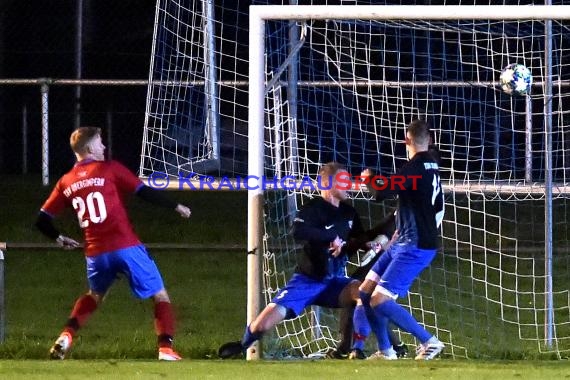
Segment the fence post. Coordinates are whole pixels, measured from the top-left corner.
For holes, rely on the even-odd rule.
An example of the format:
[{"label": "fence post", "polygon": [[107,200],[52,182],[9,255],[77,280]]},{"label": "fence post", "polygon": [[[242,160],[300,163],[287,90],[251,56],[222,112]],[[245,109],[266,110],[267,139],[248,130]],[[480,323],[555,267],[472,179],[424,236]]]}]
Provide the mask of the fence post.
[{"label": "fence post", "polygon": [[48,117],[49,107],[49,83],[46,79],[41,86],[41,97],[42,119],[42,184],[46,187],[49,183],[49,121]]},{"label": "fence post", "polygon": [[6,248],[6,243],[0,241],[0,343],[3,343],[5,340],[6,313],[5,312],[5,283],[4,278],[5,280],[4,273],[4,254],[3,252]]},{"label": "fence post", "polygon": [[27,109],[27,105],[24,105],[22,111],[22,174],[28,174],[28,124]]}]

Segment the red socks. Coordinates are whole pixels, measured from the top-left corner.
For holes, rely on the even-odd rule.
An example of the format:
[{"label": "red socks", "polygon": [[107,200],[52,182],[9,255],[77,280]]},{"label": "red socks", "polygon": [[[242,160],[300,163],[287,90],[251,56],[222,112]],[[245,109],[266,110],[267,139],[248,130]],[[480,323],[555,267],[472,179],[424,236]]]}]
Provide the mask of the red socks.
[{"label": "red socks", "polygon": [[[156,332],[158,336],[158,343],[161,348],[165,347],[170,348],[172,347],[175,324],[174,314],[170,302],[155,302],[154,319]],[[65,326],[63,331],[68,333],[73,337],[78,329],[83,326],[91,315],[97,309],[97,303],[94,298],[87,294],[80,297],[76,302],[69,318]]]},{"label": "red socks", "polygon": [[79,298],[76,302],[69,318],[64,328],[64,332],[68,332],[73,337],[77,330],[83,326],[91,315],[97,308],[97,303],[94,298],[87,294],[86,294]]},{"label": "red socks", "polygon": [[159,347],[166,347],[171,348],[175,329],[175,323],[174,314],[170,302],[165,302],[164,301],[155,303],[155,309],[154,314],[155,320],[155,326],[156,332],[158,336],[158,343]]}]

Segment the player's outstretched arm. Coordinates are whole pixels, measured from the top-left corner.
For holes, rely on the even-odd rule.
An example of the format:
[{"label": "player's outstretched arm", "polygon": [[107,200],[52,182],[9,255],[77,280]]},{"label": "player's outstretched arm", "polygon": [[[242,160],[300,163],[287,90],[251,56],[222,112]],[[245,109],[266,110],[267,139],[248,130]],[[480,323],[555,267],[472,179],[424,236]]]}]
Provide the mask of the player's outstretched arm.
[{"label": "player's outstretched arm", "polygon": [[35,225],[41,233],[50,238],[56,241],[59,246],[65,249],[72,249],[80,247],[80,243],[71,238],[60,234],[60,233],[55,227],[52,222],[53,217],[44,211],[40,211],[37,218]]},{"label": "player's outstretched arm", "polygon": [[352,249],[347,254],[365,252],[359,256],[358,264],[361,268],[355,272],[360,280],[362,281],[370,265],[375,262],[375,258],[388,249],[395,240],[390,238],[390,236],[397,239],[397,231],[395,225],[395,213],[391,213],[380,222],[370,229],[365,231],[361,231],[350,239],[348,247]]},{"label": "player's outstretched arm", "polygon": [[353,226],[353,228],[350,233],[346,248],[347,254],[351,255],[355,254],[360,250],[369,250],[375,248],[383,248],[373,244],[379,240],[384,240],[379,237],[383,235],[390,239],[396,229],[395,224],[395,214],[392,212],[377,224],[368,230],[364,230],[361,223],[360,218],[355,219]]},{"label": "player's outstretched arm", "polygon": [[172,200],[165,196],[159,191],[147,186],[143,185],[138,189],[136,193],[139,197],[148,202],[158,206],[173,209],[178,212],[181,216],[185,218],[189,218],[191,214],[191,210],[187,207]]}]

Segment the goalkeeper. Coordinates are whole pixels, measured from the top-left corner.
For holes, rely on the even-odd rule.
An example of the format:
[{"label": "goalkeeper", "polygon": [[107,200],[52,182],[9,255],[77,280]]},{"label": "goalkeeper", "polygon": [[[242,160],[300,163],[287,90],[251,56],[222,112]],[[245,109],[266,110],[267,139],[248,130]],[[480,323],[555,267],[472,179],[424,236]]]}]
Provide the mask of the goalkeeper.
[{"label": "goalkeeper", "polygon": [[[318,171],[321,178],[321,197],[312,200],[298,212],[293,225],[293,235],[296,240],[304,243],[303,253],[295,272],[288,282],[258,316],[247,326],[242,340],[227,343],[221,346],[218,353],[222,359],[240,355],[266,332],[283,320],[297,317],[308,305],[316,305],[334,308],[353,308],[359,301],[358,289],[361,281],[345,276],[345,270],[348,259],[347,254],[360,248],[363,244],[352,244],[358,241],[354,238],[363,235],[363,230],[359,215],[353,207],[343,201],[347,198],[347,189],[343,189],[336,181],[345,183],[351,179],[348,173],[339,163],[327,163]],[[360,314],[354,313],[354,329],[357,334],[367,334],[370,329],[364,308],[360,308]]]}]

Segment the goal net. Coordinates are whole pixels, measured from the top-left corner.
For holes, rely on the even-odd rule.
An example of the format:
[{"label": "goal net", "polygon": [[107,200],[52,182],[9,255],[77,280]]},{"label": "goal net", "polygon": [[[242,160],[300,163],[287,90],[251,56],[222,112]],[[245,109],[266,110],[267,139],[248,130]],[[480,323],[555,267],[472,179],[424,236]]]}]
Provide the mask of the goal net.
[{"label": "goal net", "polygon": [[[567,285],[570,280],[568,212],[570,121],[568,114],[570,69],[564,59],[564,51],[570,47],[569,10],[558,8],[551,23],[540,18],[537,7],[497,8],[479,17],[482,7],[469,7],[462,19],[450,6],[430,14],[427,8],[408,7],[405,15],[386,19],[386,14],[406,7],[345,7],[337,14],[334,5],[350,2],[298,2],[329,5],[325,7],[312,6],[303,18],[299,7],[256,8],[257,23],[254,30],[241,30],[248,15],[239,1],[233,10],[216,3],[213,21],[214,72],[193,66],[205,61],[207,42],[194,35],[207,29],[203,2],[158,1],[157,20],[171,19],[157,24],[151,79],[163,82],[149,86],[141,175],[159,170],[172,174],[186,171],[215,176],[242,176],[246,174],[276,178],[315,178],[319,167],[329,161],[339,161],[355,176],[366,166],[388,175],[405,163],[404,130],[413,117],[428,120],[442,157],[442,179],[445,183],[446,214],[442,227],[442,248],[433,264],[418,278],[407,297],[398,301],[447,345],[445,354],[454,357],[516,358],[545,355],[565,357],[570,349],[570,298]],[[259,195],[263,195],[263,225],[255,226],[250,218],[250,269],[254,269],[256,252],[262,258],[262,306],[272,298],[292,274],[300,248],[289,235],[293,213],[317,193],[308,187],[250,192],[250,215],[255,215]],[[316,356],[335,346],[338,338],[337,311],[311,308],[294,320],[282,322],[264,342],[265,356]],[[502,92],[497,82],[502,68],[513,62],[524,64],[533,73],[534,83],[530,97],[510,96]],[[354,192],[351,199],[366,224],[372,226],[395,208],[396,202],[372,203],[365,192]],[[247,36],[260,36],[246,56]],[[233,12],[234,21],[223,23],[222,12]],[[411,336],[401,333],[404,343],[417,344]],[[201,91],[198,101],[192,98],[189,91]],[[215,112],[205,105],[214,97]],[[455,1],[451,4],[471,5],[476,2]],[[255,302],[249,305],[249,319],[255,310]],[[167,55],[166,45],[177,48]],[[207,81],[215,82],[207,92]],[[209,123],[217,118],[217,129]],[[359,15],[348,18],[349,10]],[[370,4],[366,0],[349,4]],[[215,164],[201,165],[207,159]]]}]

